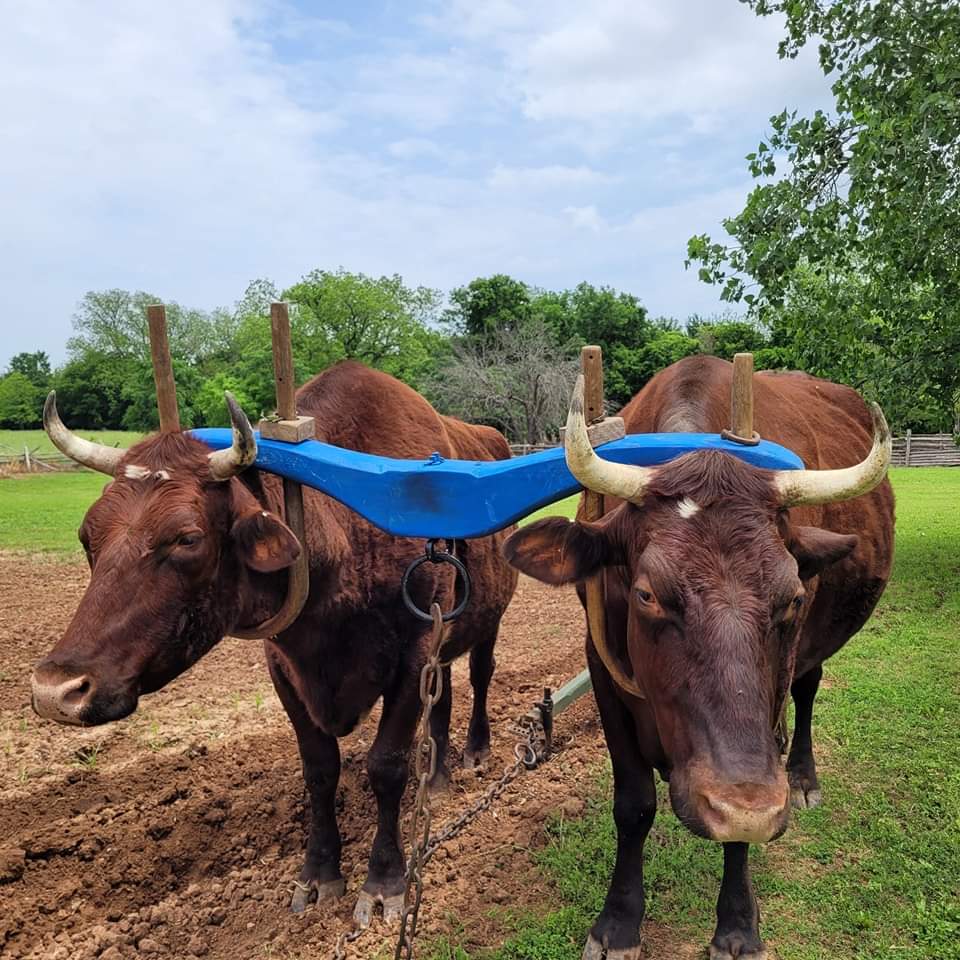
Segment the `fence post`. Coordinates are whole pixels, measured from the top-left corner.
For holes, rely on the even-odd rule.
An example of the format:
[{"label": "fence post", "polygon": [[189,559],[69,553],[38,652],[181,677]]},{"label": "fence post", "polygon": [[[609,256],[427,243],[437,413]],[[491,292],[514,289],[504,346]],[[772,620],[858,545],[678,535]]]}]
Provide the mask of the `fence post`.
[{"label": "fence post", "polygon": [[29,450],[26,444],[24,446],[24,456],[25,468],[26,472],[31,472],[32,468]]},{"label": "fence post", "polygon": [[905,434],[905,466],[910,467],[911,453],[912,431],[908,428]]}]

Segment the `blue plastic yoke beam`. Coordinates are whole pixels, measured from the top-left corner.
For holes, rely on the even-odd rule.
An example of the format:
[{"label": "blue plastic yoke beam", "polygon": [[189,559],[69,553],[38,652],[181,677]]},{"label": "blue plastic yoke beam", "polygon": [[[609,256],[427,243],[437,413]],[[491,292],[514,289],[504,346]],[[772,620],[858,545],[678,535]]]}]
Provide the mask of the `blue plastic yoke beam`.
[{"label": "blue plastic yoke beam", "polygon": [[[567,468],[562,447],[503,461],[446,460],[437,454],[420,461],[401,460],[363,453],[309,439],[296,445],[258,438],[258,452],[254,467],[300,482],[334,498],[392,535],[419,538],[475,538],[492,534],[540,508],[578,492],[582,489]],[[764,440],[755,446],[738,445],[713,434],[632,434],[596,448],[600,457],[615,462],[646,466],[658,465],[695,450],[721,450],[759,468],[797,470],[805,465],[795,453],[778,444]],[[192,434],[215,450],[231,446],[231,430],[210,428],[193,430]]]}]

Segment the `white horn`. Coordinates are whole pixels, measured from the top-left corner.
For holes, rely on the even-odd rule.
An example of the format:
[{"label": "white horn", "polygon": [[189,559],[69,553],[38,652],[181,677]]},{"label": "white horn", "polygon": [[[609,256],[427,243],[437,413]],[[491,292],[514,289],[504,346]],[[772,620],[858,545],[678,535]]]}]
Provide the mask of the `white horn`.
[{"label": "white horn", "polygon": [[603,494],[614,496],[639,504],[649,483],[656,471],[652,468],[614,463],[600,458],[595,452],[591,444],[584,414],[584,378],[581,374],[577,379],[568,413],[564,444],[567,465],[574,477],[587,489]]},{"label": "white horn", "polygon": [[875,402],[870,407],[873,424],[873,445],[869,454],[861,463],[847,468],[820,470],[777,471],[774,477],[775,486],[779,492],[781,504],[786,507],[823,504],[851,499],[868,493],[881,483],[886,475],[892,453],[892,438],[882,410]]},{"label": "white horn", "polygon": [[210,473],[214,479],[223,481],[228,480],[250,466],[256,460],[257,446],[249,420],[230,392],[225,390],[225,396],[232,423],[233,433],[233,445],[229,448],[211,452],[208,456]]},{"label": "white horn", "polygon": [[124,450],[89,441],[74,434],[64,425],[57,412],[55,391],[51,390],[46,399],[43,412],[43,425],[45,431],[54,445],[69,458],[82,465],[111,476],[115,475],[117,467],[124,454]]}]

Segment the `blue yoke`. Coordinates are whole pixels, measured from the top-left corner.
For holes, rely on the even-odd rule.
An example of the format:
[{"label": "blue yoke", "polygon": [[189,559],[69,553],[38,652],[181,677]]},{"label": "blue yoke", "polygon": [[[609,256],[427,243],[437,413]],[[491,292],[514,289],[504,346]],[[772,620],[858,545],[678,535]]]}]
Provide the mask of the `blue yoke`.
[{"label": "blue yoke", "polygon": [[[292,444],[261,438],[257,435],[258,449],[255,468],[285,477],[328,494],[391,535],[418,538],[475,538],[492,534],[536,510],[582,490],[568,469],[562,447],[502,461],[447,460],[436,453],[424,461],[401,460],[355,451],[313,440]],[[653,467],[695,450],[723,451],[757,467],[780,470],[801,469],[805,466],[797,455],[781,445],[764,440],[755,446],[738,445],[713,434],[666,433],[662,434],[632,434],[596,447],[599,456],[614,462]],[[192,435],[216,450],[232,445],[232,431],[221,427],[192,430]]]}]

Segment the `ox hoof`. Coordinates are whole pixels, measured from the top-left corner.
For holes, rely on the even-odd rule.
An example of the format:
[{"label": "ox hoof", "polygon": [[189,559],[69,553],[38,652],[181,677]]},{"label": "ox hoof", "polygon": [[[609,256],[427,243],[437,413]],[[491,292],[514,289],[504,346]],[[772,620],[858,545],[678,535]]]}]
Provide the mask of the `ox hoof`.
[{"label": "ox hoof", "polygon": [[389,925],[398,922],[401,918],[404,906],[404,899],[402,894],[387,896],[380,894],[372,894],[361,889],[354,913],[354,923],[363,929],[369,926],[375,915],[377,904],[382,905],[383,921]]},{"label": "ox hoof", "polygon": [[761,947],[759,950],[752,952],[744,952],[738,948],[734,948],[735,952],[733,953],[724,948],[720,948],[711,943],[709,949],[709,960],[771,960],[770,956],[765,948]]},{"label": "ox hoof", "polygon": [[588,938],[583,951],[581,960],[642,960],[640,945],[623,949],[611,949],[607,948],[591,934]]},{"label": "ox hoof", "polygon": [[428,787],[431,796],[435,796],[443,794],[448,791],[450,784],[450,778],[447,771],[438,767],[433,777],[429,782]]},{"label": "ox hoof", "polygon": [[811,809],[819,806],[822,802],[822,793],[819,788],[815,788],[807,790],[801,787],[793,787],[791,790],[791,805],[796,809]]},{"label": "ox hoof", "polygon": [[471,770],[483,766],[489,757],[490,753],[489,746],[476,750],[472,750],[468,749],[464,751],[463,764],[464,769]]},{"label": "ox hoof", "polygon": [[290,906],[291,911],[298,914],[304,912],[310,904],[330,899],[335,899],[345,895],[346,885],[342,877],[334,880],[324,881],[297,881],[295,887]]}]

